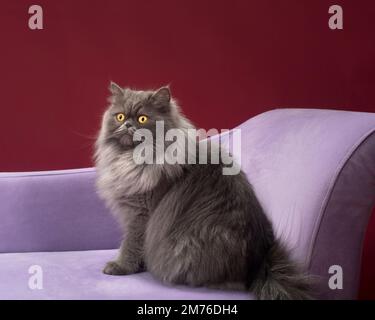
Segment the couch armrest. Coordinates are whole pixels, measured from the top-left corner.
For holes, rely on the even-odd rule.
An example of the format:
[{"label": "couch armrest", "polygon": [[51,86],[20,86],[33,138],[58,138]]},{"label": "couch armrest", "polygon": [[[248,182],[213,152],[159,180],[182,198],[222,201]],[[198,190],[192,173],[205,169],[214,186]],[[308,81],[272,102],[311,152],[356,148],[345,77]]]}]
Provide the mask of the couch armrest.
[{"label": "couch armrest", "polygon": [[95,170],[85,169],[24,173],[0,173],[0,252],[60,251],[116,248],[119,244],[120,234],[115,222],[96,195],[94,186]]},{"label": "couch armrest", "polygon": [[[272,221],[278,234],[292,248],[294,257],[304,264],[312,273],[321,277],[318,286],[319,297],[333,299],[356,298],[359,283],[360,265],[363,240],[375,197],[375,114],[330,110],[308,109],[277,109],[256,116],[239,126],[242,133],[242,167],[248,176],[262,205]],[[343,270],[343,290],[331,290],[328,286],[328,280],[331,275],[327,271],[331,265],[340,265]]]}]

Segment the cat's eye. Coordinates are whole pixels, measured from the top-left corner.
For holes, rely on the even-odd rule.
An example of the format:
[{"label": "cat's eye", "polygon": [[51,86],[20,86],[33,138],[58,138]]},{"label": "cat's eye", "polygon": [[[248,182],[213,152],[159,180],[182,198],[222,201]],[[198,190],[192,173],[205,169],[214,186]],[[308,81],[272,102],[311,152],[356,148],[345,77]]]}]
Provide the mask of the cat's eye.
[{"label": "cat's eye", "polygon": [[147,116],[143,115],[142,115],[138,117],[138,122],[141,124],[143,124],[147,122],[148,118]]},{"label": "cat's eye", "polygon": [[116,120],[119,122],[123,122],[125,119],[125,114],[123,113],[120,113],[116,114]]}]

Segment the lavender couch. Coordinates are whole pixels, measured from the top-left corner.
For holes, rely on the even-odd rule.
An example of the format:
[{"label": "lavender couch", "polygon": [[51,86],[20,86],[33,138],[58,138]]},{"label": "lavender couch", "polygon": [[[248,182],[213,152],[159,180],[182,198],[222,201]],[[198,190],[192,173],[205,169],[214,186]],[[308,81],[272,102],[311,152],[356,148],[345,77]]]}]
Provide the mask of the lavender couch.
[{"label": "lavender couch", "polygon": [[[242,165],[254,187],[260,201],[273,222],[276,230],[293,250],[293,255],[313,274],[319,276],[318,287],[319,297],[325,299],[341,299],[356,298],[358,286],[362,243],[366,227],[375,197],[375,114],[326,110],[292,109],[278,109],[258,115],[239,126],[242,130]],[[119,277],[103,275],[101,271],[105,263],[116,255],[120,234],[112,217],[97,197],[94,189],[95,171],[90,168],[73,170],[21,173],[1,173],[0,179],[0,299],[252,299],[253,295],[245,293],[163,285],[147,273]],[[328,288],[329,268],[333,264],[343,268],[343,290],[332,290]],[[28,285],[30,277],[29,268],[34,265],[41,266],[43,273],[43,289],[30,289]]]}]

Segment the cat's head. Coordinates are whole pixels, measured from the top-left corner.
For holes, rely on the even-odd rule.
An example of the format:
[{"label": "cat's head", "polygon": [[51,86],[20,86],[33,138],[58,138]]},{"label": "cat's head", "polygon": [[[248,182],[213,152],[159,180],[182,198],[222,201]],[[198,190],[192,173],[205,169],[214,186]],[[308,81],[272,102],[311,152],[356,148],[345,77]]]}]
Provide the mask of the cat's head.
[{"label": "cat's head", "polygon": [[134,141],[133,137],[138,129],[149,129],[154,137],[156,134],[156,121],[163,121],[165,130],[166,131],[172,128],[177,128],[190,127],[190,124],[181,114],[178,107],[172,98],[170,90],[167,86],[154,91],[138,91],[127,88],[123,88],[112,82],[109,88],[111,93],[110,100],[110,104],[103,117],[101,132],[100,134],[101,142],[107,144],[112,144],[123,150],[130,150],[134,148],[138,142]]}]

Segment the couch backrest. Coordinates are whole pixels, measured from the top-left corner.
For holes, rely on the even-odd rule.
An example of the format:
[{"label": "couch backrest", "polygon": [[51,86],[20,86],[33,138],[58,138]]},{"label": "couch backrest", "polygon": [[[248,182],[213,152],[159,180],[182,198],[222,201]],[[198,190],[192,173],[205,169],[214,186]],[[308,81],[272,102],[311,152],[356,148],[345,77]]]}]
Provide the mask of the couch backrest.
[{"label": "couch backrest", "polygon": [[[375,114],[329,110],[307,109],[278,109],[258,115],[238,127],[242,133],[241,163],[243,169],[248,176],[263,207],[271,219],[278,234],[292,249],[293,256],[306,266],[310,272],[321,277],[318,286],[319,298],[356,298],[359,282],[362,244],[375,196]],[[330,266],[341,266],[343,273],[343,289],[332,290],[328,286],[328,281],[333,274],[329,273]],[[230,135],[225,138],[230,139]]]}]

